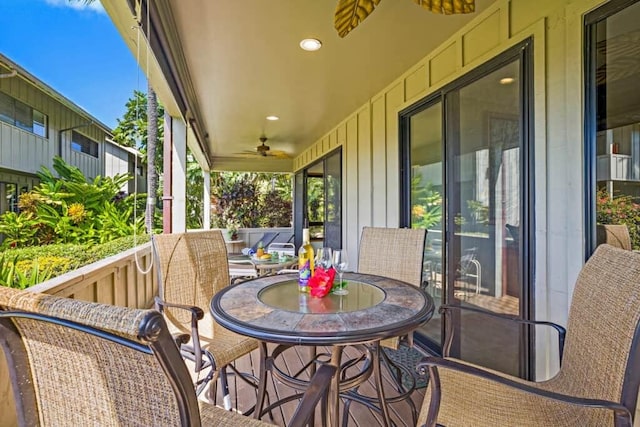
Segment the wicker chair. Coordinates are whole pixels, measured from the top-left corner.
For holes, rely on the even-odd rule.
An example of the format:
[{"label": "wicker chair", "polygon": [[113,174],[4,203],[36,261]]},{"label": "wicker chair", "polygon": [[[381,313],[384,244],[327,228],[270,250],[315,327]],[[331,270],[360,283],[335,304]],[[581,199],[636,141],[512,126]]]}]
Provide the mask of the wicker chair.
[{"label": "wicker chair", "polygon": [[[485,314],[499,319],[552,326],[560,332],[560,371],[552,378],[543,382],[531,382],[450,358],[427,357],[421,366],[428,368],[430,379],[418,424],[456,426],[604,426],[608,425],[631,426],[640,384],[640,255],[604,244],[599,246],[580,272],[574,291],[570,310],[564,351],[565,336],[563,327],[547,322],[527,321],[489,312]],[[475,308],[455,306],[443,306],[444,315],[449,316],[453,310],[483,311]],[[445,356],[453,339],[453,329],[449,329],[444,349]]]},{"label": "wicker chair", "polygon": [[153,237],[154,250],[158,261],[158,273],[159,295],[156,299],[157,308],[166,315],[171,331],[175,334],[187,334],[191,336],[191,341],[181,346],[184,357],[194,361],[194,368],[197,373],[213,364],[211,375],[200,380],[198,392],[212,379],[209,396],[214,403],[217,393],[217,384],[216,379],[220,376],[225,408],[230,409],[230,402],[227,385],[226,366],[233,368],[232,362],[258,348],[258,341],[231,332],[215,323],[210,314],[208,308],[211,299],[217,292],[230,284],[225,241],[219,229],[208,231],[157,235]]},{"label": "wicker chair", "polygon": [[[8,364],[19,426],[63,426],[82,425],[153,426],[264,426],[268,424],[197,400],[189,373],[161,314],[154,310],[141,310],[86,302],[8,288],[0,286],[0,344]],[[305,425],[313,414],[314,407],[325,394],[335,368],[325,365],[318,372],[291,422],[299,426]]]},{"label": "wicker chair", "polygon": [[[411,229],[364,227],[362,231],[359,249],[358,266],[358,272],[382,276],[407,282],[417,287],[421,285],[423,266],[423,258],[426,233],[426,229]],[[412,413],[412,426],[417,419],[417,411],[413,402],[409,397],[415,388],[415,380],[410,387],[405,387],[402,382],[403,370],[407,378],[413,379],[408,367],[396,365],[387,355],[387,351],[395,351],[399,349],[401,337],[395,337],[380,341],[377,345],[369,346],[373,358],[372,362],[375,366],[385,365],[395,380],[394,387],[397,393],[392,395],[385,391],[387,403],[405,402],[410,406]],[[355,396],[354,401],[365,402],[374,405],[378,402],[375,397],[363,394],[357,389],[346,393]],[[377,387],[384,387],[380,377],[380,369],[376,368],[376,379]],[[349,411],[351,400],[347,400],[344,405],[345,413]],[[412,345],[412,334],[402,338]],[[387,350],[381,348],[387,346]]]},{"label": "wicker chair", "polygon": [[[359,250],[358,269],[360,273],[379,275],[406,282],[420,288],[422,277],[424,248],[426,233],[426,229],[402,229],[386,228],[364,227],[361,237]],[[398,349],[399,337],[381,341],[382,346]]]},{"label": "wicker chair", "polygon": [[596,229],[597,235],[597,244],[601,244],[605,243],[615,247],[627,250],[632,250],[631,240],[628,227],[624,224],[617,225],[611,224],[606,224],[604,225],[598,224]]}]

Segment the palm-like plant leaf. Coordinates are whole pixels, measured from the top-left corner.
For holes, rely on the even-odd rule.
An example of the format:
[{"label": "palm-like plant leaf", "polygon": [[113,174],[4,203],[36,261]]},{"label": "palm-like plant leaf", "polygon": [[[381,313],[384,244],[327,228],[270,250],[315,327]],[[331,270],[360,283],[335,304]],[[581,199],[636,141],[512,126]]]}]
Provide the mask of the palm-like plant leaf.
[{"label": "palm-like plant leaf", "polygon": [[425,9],[435,13],[450,14],[463,14],[475,12],[475,0],[412,0],[417,4],[421,6]]},{"label": "palm-like plant leaf", "polygon": [[[339,0],[336,9],[334,17],[334,25],[340,37],[344,37],[361,22],[372,13],[376,6],[379,4],[380,0]],[[475,11],[475,0],[412,0],[425,9],[435,13],[450,14],[460,14],[471,13]]]},{"label": "palm-like plant leaf", "polygon": [[339,0],[336,9],[334,19],[334,25],[340,37],[344,37],[373,11],[380,1],[381,0]]}]

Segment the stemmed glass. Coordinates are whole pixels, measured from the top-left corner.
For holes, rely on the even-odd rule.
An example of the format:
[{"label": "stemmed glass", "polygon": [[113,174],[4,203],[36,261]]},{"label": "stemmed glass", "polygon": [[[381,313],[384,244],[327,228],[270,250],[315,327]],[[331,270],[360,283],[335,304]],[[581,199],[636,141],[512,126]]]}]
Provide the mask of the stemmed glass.
[{"label": "stemmed glass", "polygon": [[326,271],[331,267],[332,263],[332,249],[329,247],[322,247],[324,248],[319,248],[317,253],[315,262],[316,266],[318,266],[322,268]]},{"label": "stemmed glass", "polygon": [[346,287],[346,283],[343,283],[342,277],[348,265],[347,255],[347,251],[343,249],[338,249],[333,252],[332,263],[333,267],[339,275],[339,279],[340,287],[336,287],[333,293],[339,295],[346,295],[349,293]]}]

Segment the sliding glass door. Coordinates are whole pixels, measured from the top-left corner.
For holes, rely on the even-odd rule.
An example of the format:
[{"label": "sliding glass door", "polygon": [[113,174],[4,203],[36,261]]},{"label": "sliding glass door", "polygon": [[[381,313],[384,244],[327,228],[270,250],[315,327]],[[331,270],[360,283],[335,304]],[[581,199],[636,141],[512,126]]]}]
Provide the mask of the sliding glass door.
[{"label": "sliding glass door", "polygon": [[[527,318],[531,308],[529,268],[534,260],[524,256],[532,242],[530,238],[532,201],[529,196],[533,178],[527,173],[532,161],[528,128],[529,98],[528,52],[531,44],[525,43],[445,88],[439,93],[402,113],[404,218],[407,225],[428,229],[424,261],[423,286],[434,298],[437,304],[445,303],[471,307]],[[436,317],[422,328],[422,338],[427,345],[437,349],[442,345],[446,326],[454,332],[451,355],[498,370],[525,377],[530,375],[528,357],[531,338],[526,329],[497,322],[490,317],[473,312],[460,311],[450,318],[452,324],[444,326],[443,319]]]},{"label": "sliding glass door", "polygon": [[295,207],[294,212],[295,243],[298,248],[302,242],[302,228],[309,227],[312,244],[317,247],[328,246],[334,248],[341,248],[342,242],[342,192],[342,158],[341,149],[338,149],[297,173],[295,177],[294,194]]}]

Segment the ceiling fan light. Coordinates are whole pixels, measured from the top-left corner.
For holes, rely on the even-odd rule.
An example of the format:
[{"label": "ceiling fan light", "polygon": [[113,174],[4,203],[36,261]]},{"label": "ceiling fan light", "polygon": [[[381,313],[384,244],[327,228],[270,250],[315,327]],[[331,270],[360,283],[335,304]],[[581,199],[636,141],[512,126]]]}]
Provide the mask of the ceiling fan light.
[{"label": "ceiling fan light", "polygon": [[265,118],[270,121],[275,121],[279,120],[279,117],[274,115],[270,115]]},{"label": "ceiling fan light", "polygon": [[300,46],[303,50],[308,51],[315,51],[319,50],[322,46],[322,44],[320,40],[313,38],[306,38],[308,39],[304,39],[300,42]]}]

